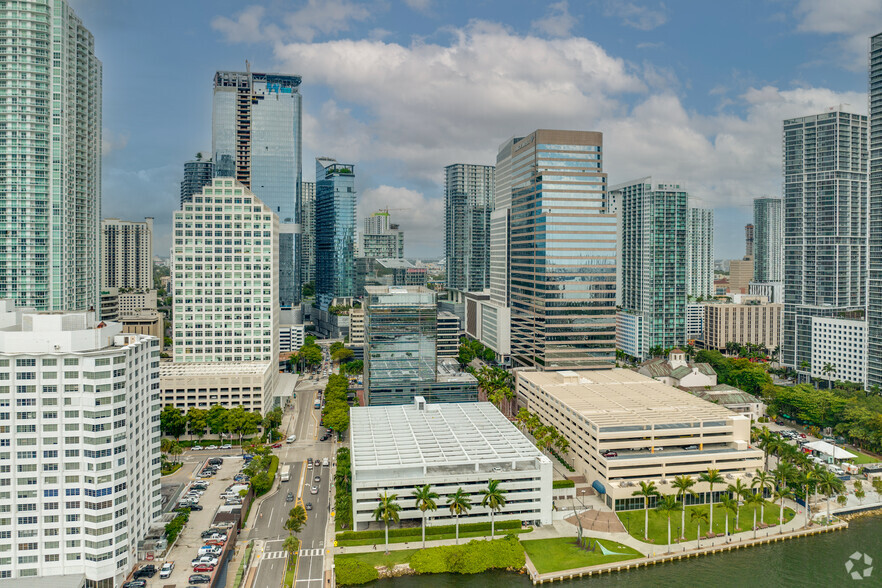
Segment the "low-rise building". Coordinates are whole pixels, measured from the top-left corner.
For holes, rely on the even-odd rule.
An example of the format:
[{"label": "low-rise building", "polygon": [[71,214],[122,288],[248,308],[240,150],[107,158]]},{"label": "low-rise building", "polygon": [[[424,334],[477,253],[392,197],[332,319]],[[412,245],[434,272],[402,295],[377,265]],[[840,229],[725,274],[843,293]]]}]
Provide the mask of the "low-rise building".
[{"label": "low-rise building", "polygon": [[113,288],[107,287],[100,290],[100,319],[106,321],[116,321],[119,315],[119,289],[114,287]]},{"label": "low-rise building", "polygon": [[144,310],[125,313],[121,313],[117,321],[123,325],[123,332],[147,335],[155,337],[159,340],[161,349],[164,338],[164,325],[163,316],[159,311],[155,310]]},{"label": "low-rise building", "polygon": [[844,381],[864,384],[866,380],[867,366],[867,321],[857,319],[812,317],[811,360],[811,377],[831,381]]},{"label": "low-rise building", "polygon": [[687,303],[686,308],[686,336],[687,342],[694,345],[696,341],[702,341],[704,338],[704,326],[705,312],[703,303]]},{"label": "low-rise building", "polygon": [[640,365],[638,372],[675,387],[694,387],[715,386],[717,382],[717,374],[710,364],[704,363],[695,363],[687,360],[685,352],[679,349],[670,350],[667,358],[654,358]]},{"label": "low-rise building", "polygon": [[744,303],[709,302],[705,304],[704,335],[702,346],[706,349],[725,350],[727,343],[734,342],[744,345],[749,343],[763,346],[771,352],[780,344],[780,333],[783,304],[762,302],[754,298],[744,298]]},{"label": "low-rise building", "polygon": [[356,530],[365,529],[375,521],[373,513],[381,493],[399,494],[400,520],[418,522],[424,517],[411,495],[414,488],[428,484],[439,496],[437,510],[428,514],[428,526],[454,524],[455,518],[445,506],[448,497],[460,488],[471,497],[472,508],[459,519],[460,524],[490,521],[490,510],[480,505],[483,491],[491,480],[498,480],[506,498],[506,505],[493,516],[496,521],[520,520],[539,525],[552,523],[552,463],[510,421],[489,402],[430,404],[421,397],[416,397],[411,405],[354,407],[350,410],[352,502]]},{"label": "low-rise building", "polygon": [[[554,426],[569,442],[569,459],[578,474],[584,475],[602,496],[608,506],[616,510],[643,509],[643,499],[632,496],[640,481],[654,481],[662,494],[675,494],[670,482],[678,475],[689,475],[695,479],[710,468],[718,469],[728,484],[738,477],[746,478],[763,464],[763,451],[750,447],[750,419],[676,388],[630,370],[614,369],[594,371],[517,372],[516,384],[519,403],[538,416],[543,424]],[[686,496],[686,504],[717,502],[724,489],[717,485],[711,498],[707,484],[699,483],[693,488],[698,496]]]},{"label": "low-rise building", "polygon": [[725,384],[719,384],[714,386],[695,388],[684,388],[698,397],[721,406],[735,413],[744,415],[756,423],[765,413],[766,405],[758,398],[741,390]]},{"label": "low-rise building", "polygon": [[495,352],[497,362],[504,364],[509,364],[511,353],[511,308],[492,301],[489,291],[479,292],[469,292],[464,295],[465,302],[464,307],[464,331],[470,337],[480,342],[485,346]]},{"label": "low-rise building", "polygon": [[301,324],[281,324],[279,328],[279,349],[280,353],[289,353],[296,352],[305,344],[305,325]]},{"label": "low-rise building", "polygon": [[177,363],[165,362],[161,363],[159,376],[162,405],[173,405],[185,412],[192,407],[207,409],[216,404],[229,408],[233,408],[240,405],[249,410],[259,411],[263,414],[273,408],[274,402],[273,396],[277,372],[276,359],[272,362],[229,362]]},{"label": "low-rise building", "polygon": [[437,319],[436,350],[438,358],[447,357],[457,357],[460,343],[460,338],[463,334],[459,317],[451,313],[445,312],[438,312]]}]

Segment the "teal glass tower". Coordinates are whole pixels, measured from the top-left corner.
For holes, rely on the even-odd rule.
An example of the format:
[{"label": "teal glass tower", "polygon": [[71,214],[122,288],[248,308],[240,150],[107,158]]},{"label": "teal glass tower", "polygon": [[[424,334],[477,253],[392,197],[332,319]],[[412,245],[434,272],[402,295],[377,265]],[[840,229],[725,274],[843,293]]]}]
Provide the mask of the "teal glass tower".
[{"label": "teal glass tower", "polygon": [[342,164],[331,158],[316,158],[315,209],[316,289],[316,300],[320,309],[327,310],[335,297],[351,297],[355,295],[355,253],[356,199],[354,165]]}]

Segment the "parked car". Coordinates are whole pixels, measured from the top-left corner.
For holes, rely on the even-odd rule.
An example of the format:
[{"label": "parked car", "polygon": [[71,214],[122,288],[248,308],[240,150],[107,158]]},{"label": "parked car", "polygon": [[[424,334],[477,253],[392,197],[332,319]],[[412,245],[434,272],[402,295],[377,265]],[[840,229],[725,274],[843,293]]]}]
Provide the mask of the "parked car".
[{"label": "parked car", "polygon": [[282,447],[282,443],[276,443],[272,445],[272,448],[280,448]]},{"label": "parked car", "polygon": [[198,553],[199,556],[208,555],[220,555],[222,551],[221,547],[209,545],[205,545],[199,548]]},{"label": "parked car", "polygon": [[213,556],[205,556],[201,556],[193,560],[191,563],[193,566],[202,565],[218,565],[218,559]]},{"label": "parked car", "polygon": [[213,565],[203,564],[199,564],[193,568],[194,573],[195,572],[207,572],[209,573],[213,571],[215,566]]},{"label": "parked car", "polygon": [[207,539],[217,533],[221,532],[220,529],[213,528],[202,532],[201,536],[203,539]]},{"label": "parked car", "polygon": [[208,446],[205,448],[209,450],[214,450],[218,449],[218,446],[213,444]]},{"label": "parked car", "polygon": [[192,447],[191,446],[191,451],[200,451],[204,449],[204,447],[200,445],[196,445]]},{"label": "parked car", "polygon": [[174,561],[166,561],[162,566],[160,570],[160,579],[164,579],[169,577],[175,565]]},{"label": "parked car", "polygon": [[209,459],[207,463],[210,465],[222,465],[223,461],[223,458],[218,457],[214,457],[214,458]]},{"label": "parked car", "polygon": [[135,572],[132,579],[138,579],[146,577],[151,578],[156,574],[156,569],[154,565],[149,564],[142,567]]},{"label": "parked car", "polygon": [[191,511],[202,511],[203,509],[204,508],[200,505],[198,504],[194,504],[189,507]]},{"label": "parked car", "polygon": [[205,541],[205,545],[215,546],[219,547],[223,547],[226,541],[226,539],[211,539]]},{"label": "parked car", "polygon": [[140,580],[134,580],[127,582],[123,584],[123,588],[145,588],[147,584],[145,580],[138,579]]},{"label": "parked car", "polygon": [[189,576],[188,581],[192,584],[198,584],[209,583],[211,579],[210,575],[204,574],[193,574]]},{"label": "parked car", "polygon": [[232,449],[232,445],[230,444],[224,444],[220,446],[220,450],[221,449],[227,450]]},{"label": "parked car", "polygon": [[611,451],[607,451],[602,454],[604,458],[605,457],[610,458],[617,457],[617,452]]}]

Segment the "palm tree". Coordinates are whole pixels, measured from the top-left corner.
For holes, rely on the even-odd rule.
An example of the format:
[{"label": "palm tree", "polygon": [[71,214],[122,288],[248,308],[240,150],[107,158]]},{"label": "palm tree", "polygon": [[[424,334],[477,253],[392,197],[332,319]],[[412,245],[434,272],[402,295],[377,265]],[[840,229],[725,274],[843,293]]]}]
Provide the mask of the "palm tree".
[{"label": "palm tree", "polygon": [[780,502],[780,507],[779,524],[783,525],[784,521],[784,499],[794,499],[794,494],[787,486],[783,486],[776,490],[773,495],[774,500]]},{"label": "palm tree", "polygon": [[731,493],[732,497],[735,501],[736,505],[736,511],[735,530],[740,532],[740,526],[739,522],[740,518],[740,510],[741,500],[749,494],[751,494],[749,488],[744,485],[741,479],[737,479],[734,485],[730,483],[727,487],[727,492]]},{"label": "palm tree", "polygon": [[293,534],[289,534],[286,538],[283,543],[283,547],[284,551],[288,553],[288,562],[292,561],[293,556],[298,552],[299,548],[300,542]]},{"label": "palm tree", "polygon": [[738,509],[738,501],[733,499],[726,495],[721,496],[721,504],[724,509],[725,517],[725,535],[728,536],[728,515],[730,512],[735,513]]},{"label": "palm tree", "polygon": [[670,553],[671,541],[671,516],[679,511],[684,511],[683,506],[674,495],[664,495],[658,502],[655,508],[663,515],[667,517],[668,545],[668,553]]},{"label": "palm tree", "polygon": [[389,554],[388,543],[388,532],[389,522],[393,521],[397,523],[400,519],[399,514],[401,507],[397,502],[397,494],[389,495],[387,491],[382,494],[378,495],[378,505],[373,514],[375,521],[379,522],[381,519],[384,523],[385,529],[385,542],[386,548],[385,553]]},{"label": "palm tree", "polygon": [[768,471],[768,459],[769,455],[780,441],[780,436],[768,430],[764,425],[758,435],[758,444],[764,453],[764,471]]},{"label": "palm tree", "polygon": [[177,462],[177,456],[181,455],[184,451],[182,446],[176,441],[172,441],[169,448],[168,452],[170,455],[175,456],[175,462]]},{"label": "palm tree", "polygon": [[435,500],[439,498],[439,495],[431,490],[431,486],[428,484],[416,487],[412,494],[415,500],[415,506],[422,511],[422,538],[423,548],[425,548],[426,514],[427,510],[435,511],[437,507]]},{"label": "palm tree", "polygon": [[842,481],[834,474],[828,470],[819,475],[818,486],[820,490],[827,498],[827,523],[829,526],[831,517],[830,510],[830,500],[833,495],[844,491],[845,487]]},{"label": "palm tree", "polygon": [[456,543],[458,546],[458,522],[459,516],[470,510],[472,506],[469,495],[464,492],[460,486],[456,492],[448,497],[447,503],[451,512],[456,517]]},{"label": "palm tree", "polygon": [[161,448],[161,453],[168,453],[169,450],[171,446],[172,440],[165,437],[161,439],[160,450]]},{"label": "palm tree", "polygon": [[754,513],[753,511],[754,518],[753,525],[754,535],[754,539],[758,538],[757,537],[757,506],[764,507],[765,500],[762,493],[749,494],[745,499],[745,503],[754,507]]},{"label": "palm tree", "polygon": [[761,518],[764,522],[764,506],[765,502],[764,495],[765,489],[774,486],[774,481],[773,476],[764,471],[756,470],[755,476],[750,486],[759,490],[759,495],[763,497],[763,501],[760,503],[761,507]]},{"label": "palm tree", "polygon": [[708,513],[702,510],[695,510],[691,511],[690,517],[691,521],[697,522],[697,547],[700,548],[700,527],[702,522],[708,525]]},{"label": "palm tree", "polygon": [[659,496],[659,492],[653,481],[645,482],[640,481],[641,490],[635,490],[632,494],[632,496],[640,496],[644,498],[645,521],[645,527],[644,538],[648,540],[648,503],[650,498],[654,496]]},{"label": "palm tree", "polygon": [[677,490],[676,497],[682,501],[684,507],[681,514],[681,539],[685,538],[685,496],[687,493],[692,496],[698,496],[691,488],[696,482],[691,476],[685,475],[680,475],[675,478],[672,484],[672,487]]},{"label": "palm tree", "polygon": [[291,509],[288,520],[284,524],[285,529],[295,533],[300,531],[307,520],[307,514],[303,506],[297,506]]},{"label": "palm tree", "polygon": [[710,516],[710,524],[711,532],[713,529],[713,506],[714,502],[713,497],[713,490],[714,484],[718,484],[723,483],[723,479],[719,472],[719,469],[715,469],[709,468],[707,471],[699,475],[699,481],[708,483],[710,488],[709,492]]},{"label": "palm tree", "polygon": [[[836,370],[836,366],[833,364],[829,363],[825,363],[821,370],[826,377],[829,373],[837,371]],[[827,379],[828,383],[828,387],[830,387],[830,383],[829,379]]]},{"label": "palm tree", "polygon": [[491,525],[491,540],[495,534],[495,523],[494,516],[495,512],[502,509],[506,504],[505,491],[499,488],[500,480],[488,480],[488,487],[483,490],[483,497],[481,501],[481,506],[490,509]]},{"label": "palm tree", "polygon": [[808,527],[811,520],[811,511],[809,499],[812,490],[817,480],[816,473],[810,469],[806,469],[801,475],[799,479],[799,485],[805,489],[805,526]]}]

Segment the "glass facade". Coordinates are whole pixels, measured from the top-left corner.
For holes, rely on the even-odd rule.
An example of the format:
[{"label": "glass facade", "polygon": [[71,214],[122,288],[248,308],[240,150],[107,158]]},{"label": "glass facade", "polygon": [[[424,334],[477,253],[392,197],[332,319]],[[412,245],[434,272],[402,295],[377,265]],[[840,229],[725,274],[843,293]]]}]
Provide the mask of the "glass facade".
[{"label": "glass facade", "polygon": [[193,195],[199,193],[205,185],[210,184],[214,175],[214,163],[210,160],[195,160],[184,163],[184,178],[181,184],[181,205],[192,200]]},{"label": "glass facade", "polygon": [[868,273],[867,311],[868,335],[867,374],[867,389],[873,386],[882,386],[882,34],[870,37],[869,58],[869,183]]},{"label": "glass facade", "polygon": [[445,231],[446,277],[447,287],[465,291],[480,291],[490,286],[490,216],[493,209],[495,178],[495,168],[491,166],[467,164],[453,164],[445,168]]},{"label": "glass facade", "polygon": [[607,175],[602,172],[602,134],[592,132],[539,130],[512,144],[509,170],[511,185],[510,248],[511,347],[514,364],[546,370],[610,368],[614,362],[615,340],[616,259],[617,243],[615,215],[604,213]]},{"label": "glass facade", "polygon": [[712,297],[714,293],[714,213],[713,209],[690,208],[688,212],[687,241],[687,295],[694,297]]},{"label": "glass facade", "polygon": [[302,285],[316,280],[315,226],[315,182],[303,182],[301,190],[301,239],[302,247],[301,270],[301,279]]},{"label": "glass facade", "polygon": [[350,164],[341,164],[330,158],[316,158],[315,236],[316,262],[316,300],[320,309],[327,310],[334,298],[355,296],[355,257],[356,201],[354,166]]},{"label": "glass facade", "polygon": [[302,98],[298,90],[301,80],[299,76],[245,72],[216,72],[213,107],[213,150],[216,177],[234,177],[247,187],[279,217],[281,229],[279,241],[279,289],[280,307],[287,308],[299,303],[301,291],[301,263],[300,246],[302,163]]},{"label": "glass facade", "polygon": [[771,198],[756,198],[754,202],[754,224],[755,228],[754,259],[754,281],[762,283],[769,282],[780,282],[783,278],[783,246],[782,203],[781,199]]}]

